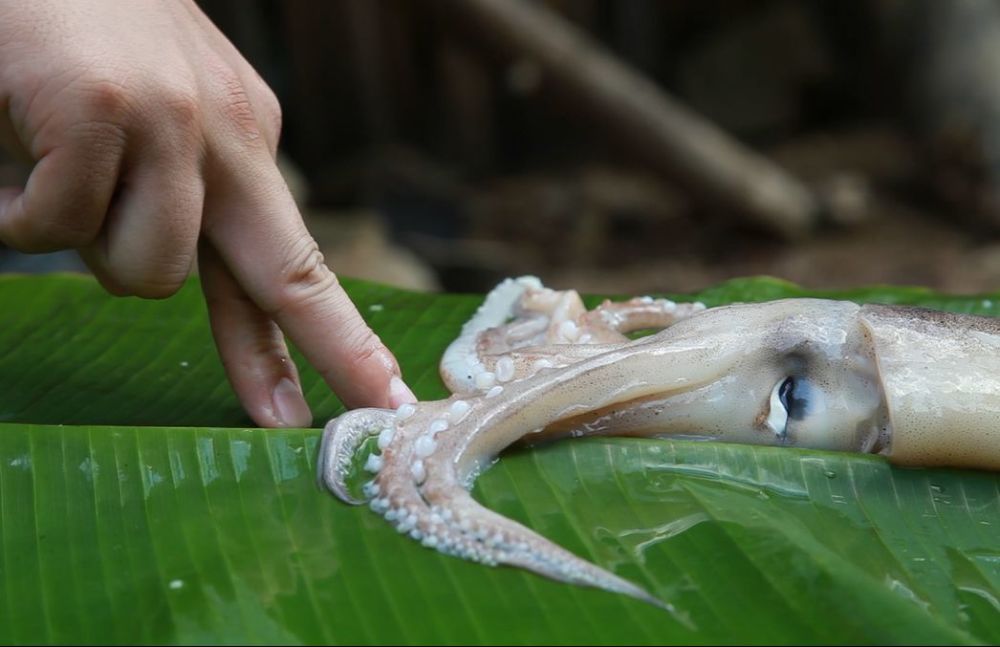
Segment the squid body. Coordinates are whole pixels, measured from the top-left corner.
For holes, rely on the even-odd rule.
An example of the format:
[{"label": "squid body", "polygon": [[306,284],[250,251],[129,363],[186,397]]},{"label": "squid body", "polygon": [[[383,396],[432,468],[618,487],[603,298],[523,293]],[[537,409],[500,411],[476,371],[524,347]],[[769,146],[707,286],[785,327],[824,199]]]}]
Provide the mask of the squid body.
[{"label": "squid body", "polygon": [[[549,290],[533,277],[506,280],[495,288],[442,357],[441,374],[453,397],[390,409],[359,409],[341,415],[326,425],[320,451],[319,478],[340,500],[368,505],[403,533],[438,551],[487,564],[518,566],[558,580],[612,590],[669,608],[639,587],[572,554],[521,525],[479,505],[468,492],[476,477],[508,446],[525,437],[533,440],[599,434],[681,438],[876,453],[899,465],[1000,469],[1000,320],[915,308],[815,299],[791,299],[711,308],[644,297],[587,310],[576,292]],[[379,452],[369,456],[365,468],[374,474],[358,499],[345,486],[355,452],[365,439],[376,435]],[[649,328],[661,331],[632,341],[626,333]]]}]

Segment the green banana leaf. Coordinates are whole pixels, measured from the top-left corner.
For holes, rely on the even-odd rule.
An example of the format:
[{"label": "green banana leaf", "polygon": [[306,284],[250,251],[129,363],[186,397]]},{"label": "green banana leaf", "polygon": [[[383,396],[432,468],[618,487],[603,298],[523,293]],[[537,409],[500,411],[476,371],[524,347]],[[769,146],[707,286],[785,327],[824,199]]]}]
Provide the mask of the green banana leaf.
[{"label": "green banana leaf", "polygon": [[[562,584],[511,568],[492,568],[442,556],[397,533],[369,509],[345,506],[316,485],[315,464],[322,424],[343,408],[297,354],[317,429],[255,430],[231,393],[212,343],[198,286],[192,281],[173,299],[159,302],[110,298],[89,277],[0,277],[0,643],[184,643],[621,644],[684,643],[1000,643],[1000,477],[975,471],[894,469],[880,458],[802,450],[644,439],[579,439],[508,453],[474,487],[477,500],[648,589],[677,608],[673,614],[619,595]],[[480,302],[480,296],[414,294],[367,283],[344,282],[364,316],[400,359],[406,377],[422,400],[445,396],[435,365],[441,353]],[[1000,297],[944,297],[922,289],[875,288],[820,296],[923,305],[964,312],[1000,314]],[[767,278],[733,281],[693,296],[711,305],[808,294],[792,285]]]}]

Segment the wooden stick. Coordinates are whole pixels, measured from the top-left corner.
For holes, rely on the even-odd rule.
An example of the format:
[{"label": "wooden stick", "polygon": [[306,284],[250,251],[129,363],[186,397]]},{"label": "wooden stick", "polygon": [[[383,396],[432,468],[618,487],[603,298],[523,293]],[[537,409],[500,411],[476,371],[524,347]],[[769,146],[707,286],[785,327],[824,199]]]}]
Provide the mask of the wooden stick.
[{"label": "wooden stick", "polygon": [[445,11],[453,20],[453,29],[474,36],[475,42],[486,42],[509,60],[526,61],[538,68],[543,82],[552,84],[571,100],[574,115],[586,114],[591,122],[671,179],[697,193],[703,199],[740,214],[784,237],[794,237],[809,231],[820,219],[820,202],[812,192],[780,167],[744,146],[676,100],[650,80],[618,60],[587,35],[539,3],[516,0],[445,0]]}]

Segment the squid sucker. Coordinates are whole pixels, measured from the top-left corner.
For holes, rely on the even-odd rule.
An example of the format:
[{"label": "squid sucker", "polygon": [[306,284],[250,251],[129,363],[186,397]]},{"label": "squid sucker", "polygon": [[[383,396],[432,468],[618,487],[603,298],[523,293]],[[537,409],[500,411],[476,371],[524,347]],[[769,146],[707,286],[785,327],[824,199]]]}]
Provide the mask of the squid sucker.
[{"label": "squid sucker", "polygon": [[[638,586],[572,554],[529,529],[478,504],[468,492],[477,476],[514,442],[600,434],[677,438],[874,453],[900,466],[938,466],[1000,470],[1000,319],[915,308],[802,298],[714,307],[643,297],[586,309],[577,292],[549,290],[531,276],[498,284],[443,356],[439,368],[452,397],[388,409],[357,409],[328,422],[320,445],[319,478],[333,494],[349,504],[368,504],[401,532],[441,552],[487,564],[521,567],[557,580],[619,592],[663,607],[672,608]],[[379,452],[370,455],[364,468],[374,474],[358,499],[345,485],[355,452],[363,441],[376,435]],[[661,328],[657,333],[631,340],[628,332]]]}]

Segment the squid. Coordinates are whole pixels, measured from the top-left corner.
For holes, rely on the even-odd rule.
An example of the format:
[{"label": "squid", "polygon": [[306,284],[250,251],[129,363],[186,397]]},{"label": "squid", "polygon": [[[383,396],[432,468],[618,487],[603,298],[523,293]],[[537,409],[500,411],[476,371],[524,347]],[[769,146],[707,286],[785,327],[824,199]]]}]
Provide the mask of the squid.
[{"label": "squid", "polygon": [[[405,535],[443,553],[486,564],[519,567],[553,579],[624,594],[669,609],[670,605],[636,585],[581,558],[527,528],[478,504],[469,493],[474,480],[511,444],[600,434],[675,438],[873,453],[899,466],[935,466],[1000,470],[1000,319],[907,307],[804,298],[715,307],[644,297],[602,304],[589,312],[577,292],[547,289],[534,276],[505,280],[492,291],[441,358],[440,373],[453,396],[389,409],[356,409],[329,421],[324,430],[318,463],[319,479],[342,502],[367,505]],[[364,468],[374,475],[356,496],[346,484],[359,446],[373,437],[378,450],[368,455]],[[648,330],[659,331],[632,339],[631,333]]]}]

